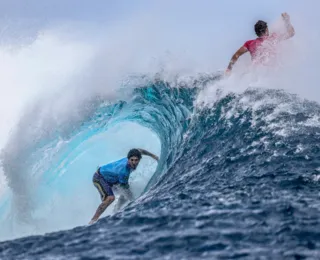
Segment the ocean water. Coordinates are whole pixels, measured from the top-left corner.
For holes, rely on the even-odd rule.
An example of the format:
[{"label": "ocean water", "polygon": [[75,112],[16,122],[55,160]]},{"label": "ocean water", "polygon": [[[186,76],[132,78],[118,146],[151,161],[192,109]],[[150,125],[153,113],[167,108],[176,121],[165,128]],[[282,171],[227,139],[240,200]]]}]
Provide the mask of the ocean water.
[{"label": "ocean water", "polygon": [[[16,192],[15,196],[9,195],[2,205],[2,213],[7,211],[7,223],[0,228],[10,234],[25,232],[26,237],[0,242],[0,259],[216,259],[315,259],[319,257],[320,230],[319,217],[319,117],[320,107],[317,103],[305,100],[280,90],[249,88],[241,94],[229,93],[223,96],[217,89],[216,100],[211,107],[201,105],[199,97],[207,87],[221,79],[219,75],[205,75],[188,82],[189,88],[185,87],[183,82],[173,85],[165,81],[141,79],[142,85],[134,88],[131,99],[114,103],[94,100],[86,119],[65,133],[63,141],[60,134],[46,135],[46,143],[41,138],[31,146],[15,155],[45,172],[27,185],[21,182],[21,177],[11,163],[12,155],[3,157],[4,170],[11,173],[8,177],[9,186]],[[86,225],[99,202],[99,197],[90,180],[96,163],[115,159],[135,144],[135,135],[144,137],[146,144],[145,148],[162,156],[158,166],[151,159],[143,158],[141,165],[130,181],[136,199],[117,212],[108,209],[103,218],[90,227]],[[10,203],[16,199],[14,208],[15,215],[10,215]],[[47,169],[40,163],[46,161]],[[36,152],[29,154],[29,148]],[[16,222],[8,221],[15,217]]]}]

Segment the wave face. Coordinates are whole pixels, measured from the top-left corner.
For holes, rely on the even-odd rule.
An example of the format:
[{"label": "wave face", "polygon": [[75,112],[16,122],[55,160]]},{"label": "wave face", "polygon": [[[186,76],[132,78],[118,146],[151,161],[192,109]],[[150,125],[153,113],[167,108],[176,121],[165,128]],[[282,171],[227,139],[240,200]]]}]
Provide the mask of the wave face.
[{"label": "wave face", "polygon": [[[160,80],[136,85],[129,100],[110,103],[98,99],[91,101],[85,117],[67,129],[44,134],[29,145],[22,145],[3,155],[3,164],[11,190],[6,203],[15,209],[16,219],[33,228],[56,226],[57,232],[18,239],[0,243],[0,258],[66,258],[79,259],[90,258],[131,259],[191,259],[221,259],[270,257],[276,259],[316,258],[319,254],[320,233],[319,188],[320,129],[319,119],[320,105],[279,90],[249,88],[241,94],[215,92],[215,99],[209,106],[201,102],[200,96],[218,80],[220,76],[200,76],[194,80],[174,84]],[[161,153],[161,159],[157,168],[151,162],[150,166],[140,166],[149,173],[137,181],[148,180],[137,192],[136,199],[121,210],[102,219],[93,226],[83,226],[99,203],[97,192],[93,190],[91,180],[95,162],[92,157],[91,143],[95,147],[102,142],[100,136],[119,124],[118,132],[127,127],[126,136],[142,134],[132,124],[139,125],[156,135],[150,138],[143,133],[142,139],[151,145],[150,150]],[[61,222],[66,212],[80,221],[81,226],[59,232],[64,226],[48,220],[49,215]],[[115,146],[107,147],[107,153],[113,154]],[[81,164],[82,177],[76,175],[79,171],[77,164]],[[88,194],[82,196],[78,189],[86,190]],[[58,201],[59,206],[54,205],[48,206],[49,202]],[[74,200],[73,193],[78,193],[78,200]],[[67,184],[71,185],[67,192],[64,188]],[[73,208],[72,204],[78,204],[80,208]],[[116,155],[104,155],[105,159]],[[25,168],[29,169],[25,174],[21,174]],[[99,154],[104,148],[98,147]],[[36,172],[44,172],[39,177]],[[92,203],[85,199],[89,196]],[[43,223],[45,217],[49,223]]]}]

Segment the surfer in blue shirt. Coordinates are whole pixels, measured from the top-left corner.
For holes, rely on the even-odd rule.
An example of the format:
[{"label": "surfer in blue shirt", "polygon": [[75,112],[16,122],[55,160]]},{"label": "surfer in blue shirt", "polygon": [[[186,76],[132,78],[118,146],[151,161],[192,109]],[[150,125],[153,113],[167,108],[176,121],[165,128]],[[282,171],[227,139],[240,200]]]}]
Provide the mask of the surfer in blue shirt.
[{"label": "surfer in blue shirt", "polygon": [[95,214],[89,224],[92,224],[98,220],[101,215],[106,209],[115,199],[115,197],[112,188],[113,185],[119,185],[130,193],[128,180],[129,180],[130,173],[136,169],[142,157],[142,155],[146,155],[151,157],[157,161],[160,159],[157,156],[143,149],[131,149],[128,153],[127,157],[111,163],[101,166],[94,174],[93,179],[93,183],[98,190],[100,194],[102,202],[97,209]]}]

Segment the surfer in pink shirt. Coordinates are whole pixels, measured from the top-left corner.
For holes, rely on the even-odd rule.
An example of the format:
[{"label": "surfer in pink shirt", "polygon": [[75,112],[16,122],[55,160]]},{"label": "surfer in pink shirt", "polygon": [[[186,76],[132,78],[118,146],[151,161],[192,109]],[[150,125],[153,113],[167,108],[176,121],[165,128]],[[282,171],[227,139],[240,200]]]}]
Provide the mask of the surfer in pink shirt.
[{"label": "surfer in pink shirt", "polygon": [[286,13],[282,13],[282,17],[285,23],[286,27],[286,32],[283,34],[277,34],[275,33],[269,34],[268,26],[266,22],[260,20],[255,24],[254,28],[258,38],[245,42],[243,46],[239,48],[233,56],[227,68],[226,73],[230,73],[234,65],[237,61],[240,56],[248,52],[250,53],[251,57],[253,63],[258,64],[265,64],[271,59],[275,56],[275,45],[281,41],[288,39],[294,36],[295,31],[290,21],[290,16]]}]

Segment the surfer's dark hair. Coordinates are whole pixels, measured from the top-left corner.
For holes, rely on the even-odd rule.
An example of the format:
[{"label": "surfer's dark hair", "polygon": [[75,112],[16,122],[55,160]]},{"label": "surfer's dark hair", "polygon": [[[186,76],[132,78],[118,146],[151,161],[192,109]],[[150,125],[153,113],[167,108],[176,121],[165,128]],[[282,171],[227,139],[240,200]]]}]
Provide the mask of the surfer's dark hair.
[{"label": "surfer's dark hair", "polygon": [[135,157],[134,156],[139,158],[140,160],[142,156],[140,151],[137,149],[131,149],[128,153],[127,158],[130,159],[131,157]]},{"label": "surfer's dark hair", "polygon": [[268,27],[267,23],[261,20],[260,20],[255,24],[254,28],[257,35],[259,37],[263,36],[265,34]]}]

